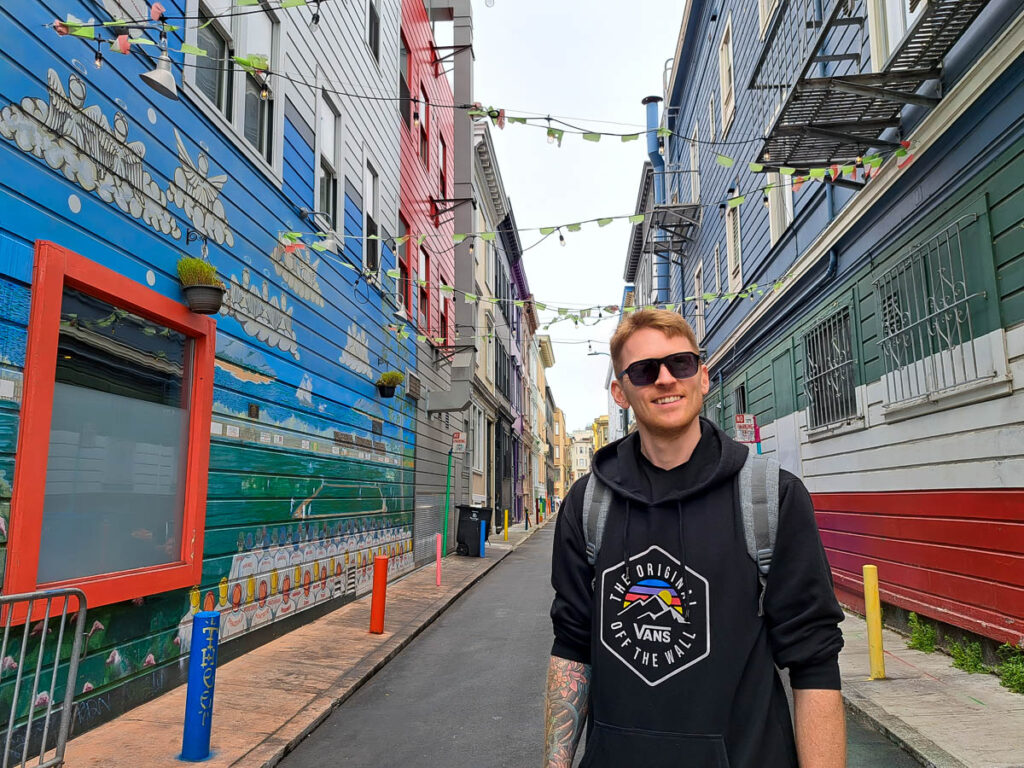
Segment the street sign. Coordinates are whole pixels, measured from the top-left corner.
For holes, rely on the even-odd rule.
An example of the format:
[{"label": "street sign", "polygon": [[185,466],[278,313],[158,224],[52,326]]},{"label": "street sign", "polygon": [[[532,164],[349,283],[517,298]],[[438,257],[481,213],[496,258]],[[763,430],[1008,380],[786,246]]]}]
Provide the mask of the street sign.
[{"label": "street sign", "polygon": [[454,454],[464,454],[466,451],[467,442],[466,433],[457,431],[452,434],[452,450]]},{"label": "street sign", "polygon": [[735,414],[735,438],[737,442],[746,443],[754,443],[758,442],[756,418],[754,414]]}]

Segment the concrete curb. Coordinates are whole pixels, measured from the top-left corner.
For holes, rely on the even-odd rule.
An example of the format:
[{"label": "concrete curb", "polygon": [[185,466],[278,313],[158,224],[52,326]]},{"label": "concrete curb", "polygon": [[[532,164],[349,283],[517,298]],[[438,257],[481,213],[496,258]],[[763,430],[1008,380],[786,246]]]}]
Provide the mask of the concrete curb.
[{"label": "concrete curb", "polygon": [[[531,528],[523,538],[507,549],[493,549],[498,555],[488,565],[443,602],[433,608],[422,622],[417,625],[408,635],[394,641],[393,647],[348,685],[338,697],[332,699],[329,705],[316,714],[304,727],[285,743],[280,745],[275,752],[264,760],[260,768],[274,768],[339,707],[346,701],[421,633],[432,624],[456,601],[467,592],[509,555],[514,552],[538,530],[546,526],[548,519],[543,524]],[[352,672],[347,672],[339,677],[339,681],[345,679]]]},{"label": "concrete curb", "polygon": [[866,726],[881,733],[920,763],[927,768],[971,768],[962,762],[922,735],[899,718],[889,713],[866,697],[854,690],[843,689],[843,699],[848,713]]}]

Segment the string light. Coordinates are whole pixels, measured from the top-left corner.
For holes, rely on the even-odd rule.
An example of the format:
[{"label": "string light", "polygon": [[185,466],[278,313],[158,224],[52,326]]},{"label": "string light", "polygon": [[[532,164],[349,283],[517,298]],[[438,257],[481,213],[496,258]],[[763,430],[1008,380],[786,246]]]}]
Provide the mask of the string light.
[{"label": "string light", "polygon": [[665,144],[664,137],[658,137],[658,154],[663,157],[665,153]]},{"label": "string light", "polygon": [[468,249],[470,257],[471,256],[473,256],[475,251],[474,240],[475,239],[471,238],[469,240],[469,245]]},{"label": "string light", "polygon": [[269,99],[270,94],[270,90],[269,85],[266,79],[262,82],[259,95],[261,100],[266,101]]},{"label": "string light", "polygon": [[561,246],[565,247],[567,243],[561,230],[561,228],[558,229],[559,237],[559,241]]},{"label": "string light", "polygon": [[320,20],[320,4],[321,0],[315,0],[315,6],[310,25],[311,28],[317,28],[319,24]]},{"label": "string light", "polygon": [[94,59],[94,62],[96,69],[102,68],[104,61],[100,46],[100,42],[97,40],[97,48]]}]

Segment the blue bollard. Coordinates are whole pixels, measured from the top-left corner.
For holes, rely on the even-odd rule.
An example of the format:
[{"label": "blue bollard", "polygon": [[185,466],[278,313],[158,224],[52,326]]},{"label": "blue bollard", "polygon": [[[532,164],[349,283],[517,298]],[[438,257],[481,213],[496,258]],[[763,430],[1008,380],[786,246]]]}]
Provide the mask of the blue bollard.
[{"label": "blue bollard", "polygon": [[480,556],[481,558],[485,557],[486,535],[486,527],[487,523],[486,520],[480,520]]},{"label": "blue bollard", "polygon": [[182,748],[180,759],[186,761],[202,761],[209,757],[215,679],[219,638],[219,611],[204,611],[196,614],[193,619]]}]

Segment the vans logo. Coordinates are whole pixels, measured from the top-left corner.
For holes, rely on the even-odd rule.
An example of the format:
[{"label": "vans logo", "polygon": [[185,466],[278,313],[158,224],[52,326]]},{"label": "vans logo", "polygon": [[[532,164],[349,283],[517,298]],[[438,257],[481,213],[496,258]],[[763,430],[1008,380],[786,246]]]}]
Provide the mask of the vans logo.
[{"label": "vans logo", "polygon": [[602,572],[600,588],[601,604],[600,628],[602,645],[650,686],[654,686],[707,657],[710,652],[708,581],[656,545],[645,551]]}]

